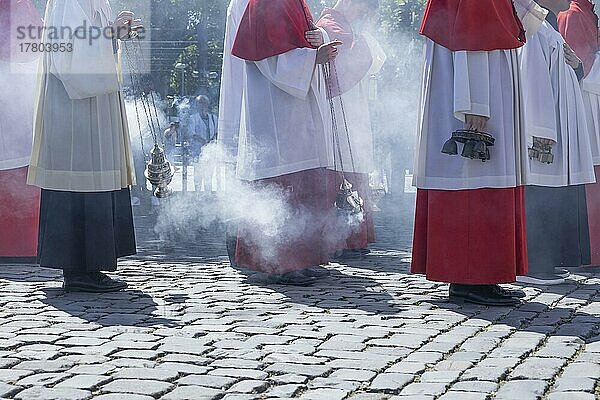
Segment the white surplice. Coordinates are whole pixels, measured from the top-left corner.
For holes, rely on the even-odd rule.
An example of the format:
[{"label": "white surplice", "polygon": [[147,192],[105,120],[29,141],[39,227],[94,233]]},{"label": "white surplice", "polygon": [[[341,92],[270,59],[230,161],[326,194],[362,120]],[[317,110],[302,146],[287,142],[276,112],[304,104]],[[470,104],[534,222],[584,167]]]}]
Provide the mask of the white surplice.
[{"label": "white surplice", "polygon": [[600,165],[600,53],[597,53],[592,68],[589,73],[584,79],[581,84],[583,99],[586,110],[586,115],[588,126],[588,131],[590,135],[590,145],[592,152],[594,165]]},{"label": "white surplice", "polygon": [[293,173],[316,168],[333,166],[330,110],[326,95],[326,87],[321,68],[315,65],[317,49],[297,48],[280,55],[270,57],[256,62],[246,61],[244,88],[243,92],[245,116],[242,120],[240,132],[237,174],[242,179],[251,181]]},{"label": "white surplice", "polygon": [[35,91],[37,76],[37,72],[39,61],[34,61],[23,63],[10,63],[6,61],[0,61],[0,170],[4,170],[20,168],[28,165],[30,161],[33,137],[33,122]]},{"label": "white surplice", "polygon": [[[524,116],[522,149],[523,165],[524,184],[556,187],[591,183],[595,181],[589,135],[582,95],[575,71],[565,62],[564,39],[548,22],[543,22],[536,34],[529,38],[526,45],[519,50],[520,65],[522,78],[522,88]],[[527,149],[533,142],[533,137],[550,139],[556,142],[551,148],[555,157],[553,164],[544,164],[528,158]]]},{"label": "white surplice", "polygon": [[221,79],[219,108],[218,129],[218,137],[217,141],[226,147],[234,156],[237,155],[241,119],[243,116],[243,90],[245,78],[245,72],[244,61],[236,57],[231,54],[239,26],[241,20],[247,7],[249,0],[231,0],[227,10],[227,17],[225,33]]},{"label": "white surplice", "polygon": [[[520,107],[519,100],[519,80],[517,56],[515,50],[477,51],[451,51],[428,39],[425,46],[425,60],[418,130],[416,162],[413,184],[421,189],[455,190],[487,188],[509,188],[519,186],[521,172],[520,159],[520,124],[518,116]],[[440,152],[444,144],[455,130],[464,128],[465,114],[489,117],[485,130],[496,138],[495,145],[490,148],[491,160],[484,162],[465,158],[459,155],[451,156]]]},{"label": "white surplice", "polygon": [[[371,54],[372,62],[370,68],[356,85],[341,95],[342,104],[337,96],[334,100],[334,104],[340,139],[340,149],[345,172],[370,173],[375,170],[373,136],[369,104],[369,93],[370,77],[380,72],[386,60],[386,55],[382,48],[375,38],[366,32],[363,37]],[[351,69],[351,65],[343,65],[343,63],[350,63],[354,61],[349,57],[338,57],[334,63],[339,70]],[[343,121],[345,115],[348,128],[348,137],[345,131]],[[338,160],[336,169],[340,170],[341,166]],[[345,78],[341,76],[337,79],[341,81]]]},{"label": "white surplice", "polygon": [[[39,84],[34,129],[35,134],[28,183],[45,189],[80,192],[116,191],[135,183],[133,161],[124,103],[121,97],[118,56],[112,40],[103,36],[96,39],[72,37],[51,37],[46,30],[44,41],[48,43],[59,43],[72,44],[73,52],[46,52],[43,61],[43,69]],[[110,6],[107,0],[49,0],[44,24],[49,27],[70,27],[73,31],[83,26],[103,28],[110,26],[112,18]]]}]

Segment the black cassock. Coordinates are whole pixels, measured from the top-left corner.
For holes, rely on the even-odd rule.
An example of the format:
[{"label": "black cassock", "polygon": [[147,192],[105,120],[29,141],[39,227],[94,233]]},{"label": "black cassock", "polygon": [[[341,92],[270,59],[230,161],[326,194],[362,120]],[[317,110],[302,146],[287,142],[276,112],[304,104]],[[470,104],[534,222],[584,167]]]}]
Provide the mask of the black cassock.
[{"label": "black cassock", "polygon": [[40,266],[76,272],[97,271],[114,271],[117,267],[117,258],[136,254],[136,245],[130,194],[129,188],[116,191],[90,193],[42,190],[41,199],[38,245],[38,262]]},{"label": "black cassock", "polygon": [[529,268],[528,269],[530,275],[553,275],[555,266],[576,266],[587,265],[591,263],[590,244],[585,185],[563,187],[548,187],[528,186],[525,190],[526,218]]}]

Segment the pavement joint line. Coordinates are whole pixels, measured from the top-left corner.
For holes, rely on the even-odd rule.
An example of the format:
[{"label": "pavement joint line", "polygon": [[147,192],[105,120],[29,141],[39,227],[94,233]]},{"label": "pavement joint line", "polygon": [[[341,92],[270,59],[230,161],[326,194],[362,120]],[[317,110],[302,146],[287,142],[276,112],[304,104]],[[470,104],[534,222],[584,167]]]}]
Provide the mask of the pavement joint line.
[{"label": "pavement joint line", "polygon": [[[543,399],[548,398],[556,384],[556,380],[562,376],[566,367],[578,359],[581,354],[583,354],[586,348],[586,340],[594,334],[589,334],[581,338],[582,342],[576,352],[571,357],[566,360],[554,376],[548,381],[548,385],[542,396]],[[589,297],[585,304],[582,304],[578,307],[570,311],[570,318],[564,321],[569,322],[573,320],[579,309],[591,304],[592,303],[592,299],[596,297],[600,291],[596,290],[593,295]],[[565,298],[576,291],[581,288],[581,284],[577,284],[579,285],[569,292],[554,304],[556,305]],[[550,335],[547,335],[544,340],[544,344],[548,342]],[[597,387],[600,387],[600,378],[597,381]],[[556,332],[560,329],[557,326],[553,332]],[[596,335],[598,332],[598,324],[596,324]]]},{"label": "pavement joint line", "polygon": [[[524,360],[526,361],[530,355],[533,355],[547,343],[552,334],[558,331],[559,327],[555,326],[555,329],[550,332],[544,334],[544,337],[536,347],[518,358],[522,361],[505,371],[505,377],[509,376],[511,372],[515,370],[519,366],[523,364]],[[532,317],[525,320],[519,328],[523,328],[531,324],[532,321],[545,312],[553,309],[563,299],[580,288],[579,284],[570,291],[566,293],[552,303],[546,306],[544,310],[539,312]],[[542,398],[546,397],[549,393],[550,388],[554,385],[556,377],[561,374],[567,364],[566,361],[560,371],[547,383]],[[504,379],[499,382],[498,391],[502,388],[503,385],[512,380]],[[571,311],[571,321],[574,315],[581,306]],[[585,348],[585,343],[581,345],[581,349]],[[543,292],[542,292],[535,297],[542,296]],[[510,336],[514,335],[518,330],[510,334]],[[503,341],[507,340],[510,337],[506,337]],[[513,379],[517,381],[521,379]],[[521,306],[516,309],[522,308]]]}]

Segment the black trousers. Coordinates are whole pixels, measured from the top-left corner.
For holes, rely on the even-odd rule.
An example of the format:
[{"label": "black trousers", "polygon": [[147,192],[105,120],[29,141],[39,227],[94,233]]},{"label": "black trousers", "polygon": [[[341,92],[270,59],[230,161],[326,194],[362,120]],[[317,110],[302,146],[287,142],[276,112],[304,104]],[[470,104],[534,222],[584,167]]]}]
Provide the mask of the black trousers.
[{"label": "black trousers", "polygon": [[555,266],[575,266],[586,265],[591,262],[590,240],[589,231],[585,185],[554,188],[550,187],[527,186],[525,190],[527,235],[529,270],[529,275],[553,275]]},{"label": "black trousers", "polygon": [[117,267],[117,258],[136,254],[136,245],[130,195],[129,189],[123,189],[119,191],[86,193],[46,190],[41,191],[40,219],[38,249],[38,262],[41,266],[73,272],[104,271],[114,271]]}]

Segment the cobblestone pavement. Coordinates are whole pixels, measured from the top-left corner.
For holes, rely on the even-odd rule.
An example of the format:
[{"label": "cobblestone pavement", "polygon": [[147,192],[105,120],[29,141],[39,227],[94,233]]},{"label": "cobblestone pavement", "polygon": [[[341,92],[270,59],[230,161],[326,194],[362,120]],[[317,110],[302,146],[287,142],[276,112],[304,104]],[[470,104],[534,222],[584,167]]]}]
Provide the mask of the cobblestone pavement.
[{"label": "cobblestone pavement", "polygon": [[378,217],[380,240],[369,256],[344,264],[331,264],[332,276],[310,289],[264,285],[256,276],[246,276],[228,266],[220,235],[205,231],[194,241],[177,240],[167,244],[151,235],[152,217],[137,216],[140,254],[122,262],[118,275],[132,284],[128,291],[104,295],[64,294],[60,288],[60,275],[53,270],[10,265],[0,268],[0,399],[121,399],[132,400],[301,398],[319,400],[438,399],[442,400],[517,399],[581,400],[598,398],[600,391],[600,280],[589,273],[574,275],[568,284],[546,289],[526,288],[526,303],[516,308],[487,308],[482,306],[453,304],[446,301],[447,287],[408,274],[411,221],[409,206],[404,215]]}]

